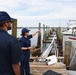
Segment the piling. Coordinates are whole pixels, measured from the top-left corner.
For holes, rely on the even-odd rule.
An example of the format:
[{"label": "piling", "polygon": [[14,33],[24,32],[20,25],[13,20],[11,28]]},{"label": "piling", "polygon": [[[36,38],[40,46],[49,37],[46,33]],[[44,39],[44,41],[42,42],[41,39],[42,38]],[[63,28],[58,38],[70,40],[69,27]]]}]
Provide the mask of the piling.
[{"label": "piling", "polygon": [[46,39],[48,39],[48,37],[52,37],[52,29],[49,27],[48,26],[46,31],[47,35]]},{"label": "piling", "polygon": [[46,39],[46,34],[45,27],[45,23],[43,26],[43,45]]},{"label": "piling", "polygon": [[[32,52],[32,56],[40,56],[41,52],[41,32],[39,32],[38,35],[37,45],[36,49]],[[41,30],[41,23],[39,23],[38,31],[39,30]]]},{"label": "piling", "polygon": [[[41,47],[41,32],[38,33],[38,38],[37,47]],[[37,29],[41,30],[41,23],[39,23],[39,28]]]},{"label": "piling", "polygon": [[70,66],[70,56],[71,52],[72,42],[70,41],[65,41],[65,45],[64,56],[64,62],[68,68],[69,64]]},{"label": "piling", "polygon": [[59,52],[59,56],[62,56],[63,55],[62,48],[62,38],[61,27],[57,28],[57,32],[56,30],[57,36],[57,40]]},{"label": "piling", "polygon": [[46,40],[48,37],[48,28],[46,24]]},{"label": "piling", "polygon": [[12,25],[12,35],[17,38],[17,19],[14,19]]}]

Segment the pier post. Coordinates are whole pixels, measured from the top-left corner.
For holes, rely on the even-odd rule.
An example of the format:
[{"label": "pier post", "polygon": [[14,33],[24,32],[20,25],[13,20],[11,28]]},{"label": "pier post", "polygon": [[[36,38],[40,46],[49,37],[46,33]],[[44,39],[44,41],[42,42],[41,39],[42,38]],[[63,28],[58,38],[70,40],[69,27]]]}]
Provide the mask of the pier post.
[{"label": "pier post", "polygon": [[46,34],[45,35],[47,40],[48,37],[47,26],[46,24]]},{"label": "pier post", "polygon": [[45,24],[43,24],[43,44],[45,42],[46,38],[45,26]]},{"label": "pier post", "polygon": [[60,27],[58,28],[57,29],[57,39],[59,52],[59,56],[62,56],[63,55],[62,50],[62,36],[61,31],[61,27]]},{"label": "pier post", "polygon": [[46,37],[47,39],[50,35],[50,27],[46,26],[46,33],[47,37]]},{"label": "pier post", "polygon": [[50,36],[52,32],[50,29]]},{"label": "pier post", "polygon": [[[37,47],[41,47],[41,32],[38,33],[38,38]],[[41,23],[39,23],[39,28],[37,29],[41,30]]]},{"label": "pier post", "polygon": [[[40,56],[41,52],[41,32],[39,32],[38,35],[37,45],[36,49],[32,52],[31,51],[32,56],[37,57],[35,56]],[[39,30],[41,30],[41,23],[39,23],[38,31]]]},{"label": "pier post", "polygon": [[15,37],[17,37],[17,19],[14,19],[12,25],[13,23],[12,28],[12,35]]},{"label": "pier post", "polygon": [[72,42],[70,41],[65,41],[65,45],[64,56],[64,62],[66,65],[68,67],[70,63],[70,56],[71,52]]}]

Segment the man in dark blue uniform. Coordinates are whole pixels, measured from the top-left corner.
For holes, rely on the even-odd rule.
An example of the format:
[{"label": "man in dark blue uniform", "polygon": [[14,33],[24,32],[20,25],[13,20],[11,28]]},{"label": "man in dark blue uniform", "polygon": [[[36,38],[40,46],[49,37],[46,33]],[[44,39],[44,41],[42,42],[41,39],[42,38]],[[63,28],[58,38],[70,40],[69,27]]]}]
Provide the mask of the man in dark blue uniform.
[{"label": "man in dark blue uniform", "polygon": [[6,12],[2,11],[0,11],[0,75],[20,75],[20,67],[19,63],[21,59],[21,48],[19,44],[18,40],[6,32],[11,29],[12,20],[13,20]]},{"label": "man in dark blue uniform", "polygon": [[34,36],[39,32],[41,31],[39,30],[31,35],[29,35],[29,31],[31,31],[25,28],[23,28],[22,31],[22,36],[19,42],[20,42],[20,46],[21,45],[24,57],[24,59],[21,63],[21,69],[20,67],[21,73],[21,75],[24,75],[24,69],[26,73],[26,75],[33,75],[31,74],[30,73],[30,69],[29,65],[30,53],[31,47],[31,43],[30,39]]}]

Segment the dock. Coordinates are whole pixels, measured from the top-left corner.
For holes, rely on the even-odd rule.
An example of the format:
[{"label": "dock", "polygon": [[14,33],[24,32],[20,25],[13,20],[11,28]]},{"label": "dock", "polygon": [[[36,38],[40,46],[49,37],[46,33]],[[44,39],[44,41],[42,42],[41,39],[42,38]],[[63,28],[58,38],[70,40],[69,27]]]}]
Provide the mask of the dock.
[{"label": "dock", "polygon": [[32,62],[31,64],[30,62],[31,72],[32,74],[35,75],[44,75],[42,74],[49,70],[51,70],[55,72],[60,73],[62,75],[67,75],[66,67],[63,63],[59,62],[55,64],[49,66],[44,62]]},{"label": "dock", "polygon": [[[42,40],[41,39],[41,33],[42,32],[38,33],[38,37],[37,46],[35,47],[33,47],[33,51],[31,51],[32,57],[31,55],[30,60],[32,60],[32,62],[30,62],[30,70],[33,75],[43,75],[46,71],[50,70],[54,72],[58,73],[62,75],[69,75],[67,74],[66,65],[61,61],[64,60],[64,59],[65,58],[60,56],[62,52],[62,45],[61,47],[62,43],[62,36],[60,35],[61,33],[59,32],[61,32],[59,27],[59,29],[57,28],[53,29],[55,28],[49,29],[51,27],[48,27],[44,25],[43,26],[43,40]],[[51,52],[54,51],[53,55],[55,55],[56,56],[58,61],[56,61],[58,62],[51,65],[47,65],[46,61],[45,60],[50,54],[51,56]],[[43,44],[44,47],[43,48],[42,54],[41,51],[41,40],[42,41],[43,41],[44,46]],[[39,28],[37,29],[41,30],[40,27],[41,27],[41,23],[39,23]],[[13,30],[16,30],[16,27],[13,27]],[[15,33],[17,32],[14,33],[15,35],[12,35],[16,37],[16,34]],[[14,25],[17,23],[13,23]],[[46,47],[47,45],[47,49]]]},{"label": "dock", "polygon": [[[35,57],[31,57],[29,58],[33,60],[33,62],[30,62],[30,66],[31,72],[33,75],[42,75],[49,70],[50,70],[54,72],[58,73],[62,75],[67,75],[66,65],[61,61],[64,60],[64,57],[60,57],[59,54],[57,43],[57,38],[56,33],[55,35],[51,34],[50,35],[46,37],[47,36],[43,35],[45,36],[43,42],[45,44],[49,47],[45,48],[45,47],[42,49],[46,49],[40,54],[42,55]],[[49,55],[50,54],[53,49],[54,51],[54,55],[56,55],[58,60],[57,63],[55,63],[51,65],[47,65],[47,64],[45,60]],[[55,33],[57,32],[53,32]],[[45,34],[45,33],[44,32],[44,34]]]},{"label": "dock", "polygon": [[[64,59],[64,57],[60,57],[56,58],[60,61],[56,63],[51,65],[47,65],[46,62],[35,62],[39,59],[41,59],[41,57],[32,57],[29,59],[34,59],[35,61],[34,62],[30,62],[31,73],[34,75],[44,75],[42,74],[49,70],[59,73],[62,75],[69,75],[67,74],[66,65],[61,62],[62,59]],[[44,59],[43,57],[42,59]]]}]

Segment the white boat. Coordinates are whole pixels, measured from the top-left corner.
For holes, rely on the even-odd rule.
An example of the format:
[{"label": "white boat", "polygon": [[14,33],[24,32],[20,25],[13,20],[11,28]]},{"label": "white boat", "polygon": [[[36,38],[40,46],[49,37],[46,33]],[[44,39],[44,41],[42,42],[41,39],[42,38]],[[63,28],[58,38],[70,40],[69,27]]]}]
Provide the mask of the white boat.
[{"label": "white boat", "polygon": [[63,50],[64,52],[65,42],[65,41],[71,37],[75,37],[76,35],[76,20],[70,20],[68,24],[69,26],[68,25],[69,30],[62,32],[63,36]]},{"label": "white boat", "polygon": [[[65,49],[65,41],[68,40],[71,36],[72,38],[76,38],[76,20],[71,20],[69,21],[69,24],[68,24],[69,26],[68,26],[69,30],[66,31],[61,33],[63,33],[63,53]],[[76,71],[69,70],[67,71],[68,75],[76,75]],[[72,41],[73,44],[72,45],[73,45],[74,51],[76,53],[76,46],[75,45],[76,45],[76,41]],[[70,64],[76,63],[76,62],[73,62],[71,61]],[[74,59],[76,59],[74,56]],[[75,53],[74,55],[76,55]],[[73,50],[73,49],[72,49]],[[72,63],[71,62],[72,62]]]}]

